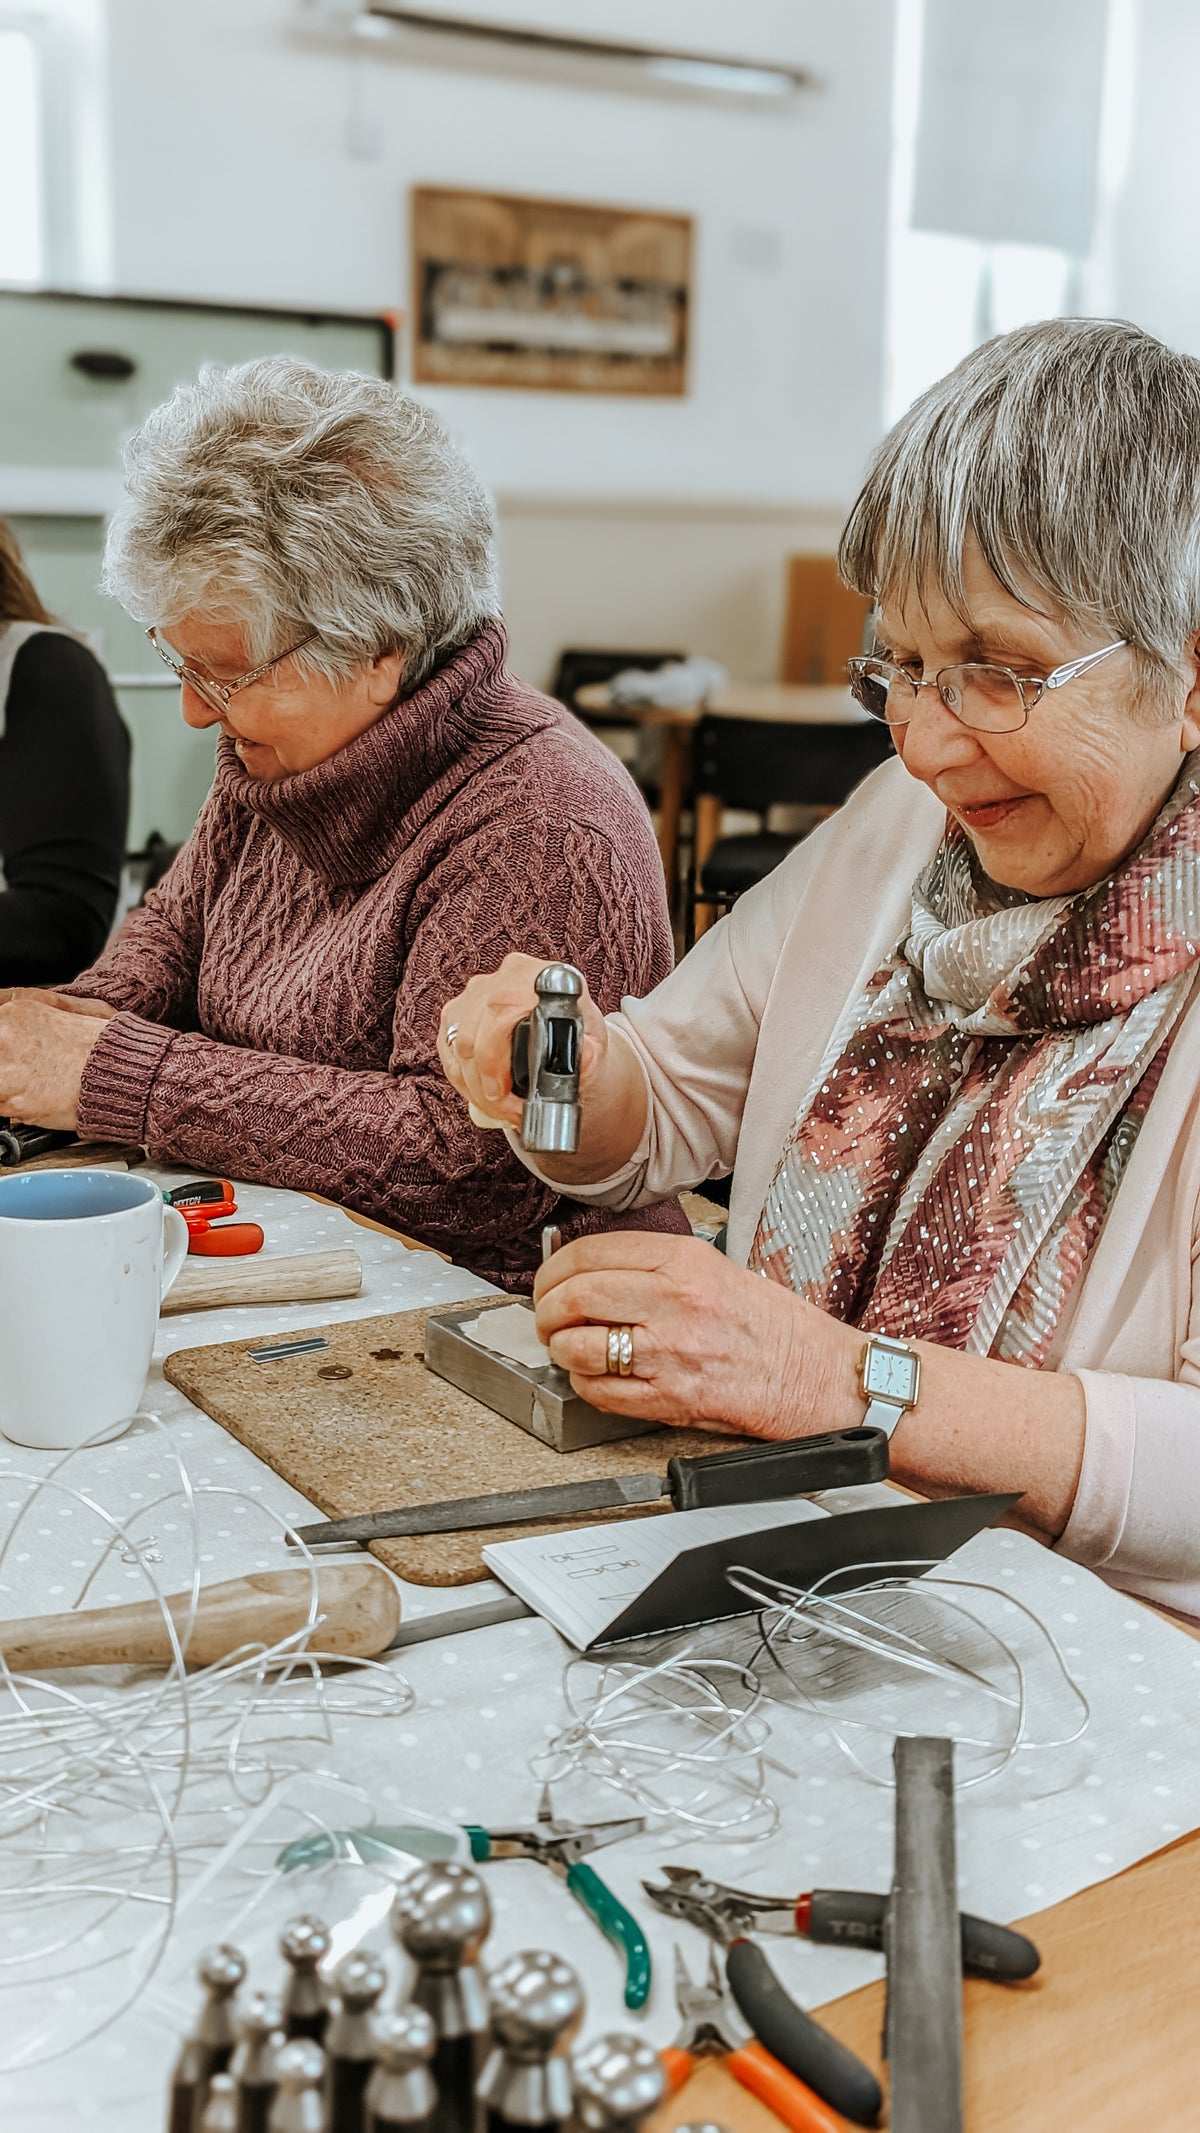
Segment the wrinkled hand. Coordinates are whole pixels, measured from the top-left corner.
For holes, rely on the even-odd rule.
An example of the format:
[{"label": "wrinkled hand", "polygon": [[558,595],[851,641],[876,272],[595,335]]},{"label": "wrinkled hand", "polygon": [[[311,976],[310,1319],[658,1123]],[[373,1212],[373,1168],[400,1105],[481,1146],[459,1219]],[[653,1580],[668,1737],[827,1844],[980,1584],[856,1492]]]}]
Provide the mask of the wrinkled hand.
[{"label": "wrinkled hand", "polygon": [[105,1021],[116,1011],[103,1002],[70,998],[34,989],[6,989],[0,993],[0,1114],[18,1123],[38,1125],[60,1131],[76,1129],[79,1092],[84,1069]]},{"label": "wrinkled hand", "polygon": [[[511,1042],[513,1028],[538,1004],[534,981],[550,959],[511,952],[496,971],[471,978],[463,992],[444,1006],[439,1027],[438,1050],[445,1075],[471,1107],[476,1124],[491,1121],[520,1128],[523,1106],[511,1089]],[[580,1101],[584,1104],[602,1074],[609,1043],[608,1027],[585,986],[579,1002],[585,1029],[580,1057]],[[452,1043],[447,1032],[456,1031]]]},{"label": "wrinkled hand", "polygon": [[[775,1283],[732,1264],[707,1242],[638,1232],[610,1232],[577,1240],[552,1255],[539,1269],[534,1290],[538,1331],[579,1395],[598,1408],[680,1426],[725,1429],[765,1438],[790,1438],[860,1423],[863,1399],[856,1391],[856,1365],[863,1338]],[[607,1375],[608,1328],[624,1325],[633,1329],[632,1375]]]}]

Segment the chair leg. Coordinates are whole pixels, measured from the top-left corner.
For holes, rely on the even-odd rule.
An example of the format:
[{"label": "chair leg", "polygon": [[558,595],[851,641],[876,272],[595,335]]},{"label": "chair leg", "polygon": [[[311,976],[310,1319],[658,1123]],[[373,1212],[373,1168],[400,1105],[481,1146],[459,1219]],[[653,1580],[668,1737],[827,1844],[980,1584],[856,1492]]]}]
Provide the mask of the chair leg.
[{"label": "chair leg", "polygon": [[695,890],[692,898],[694,938],[699,938],[717,921],[718,907],[701,902],[698,894],[704,866],[719,836],[723,803],[717,795],[700,793],[695,800],[695,839],[694,864]]}]

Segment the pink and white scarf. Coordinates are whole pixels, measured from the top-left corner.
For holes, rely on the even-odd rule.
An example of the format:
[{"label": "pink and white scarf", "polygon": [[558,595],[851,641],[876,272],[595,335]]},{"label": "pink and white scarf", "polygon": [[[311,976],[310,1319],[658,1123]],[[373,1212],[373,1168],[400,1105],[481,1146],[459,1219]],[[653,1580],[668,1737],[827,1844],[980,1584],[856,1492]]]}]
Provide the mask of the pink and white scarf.
[{"label": "pink and white scarf", "polygon": [[817,1079],[791,1128],[759,1222],[749,1263],[848,1324],[1039,1367],[1121,1180],[1200,960],[1200,752],[1188,758],[1171,795],[1141,846],[1110,877],[1069,897],[1031,902],[988,881],[964,832],[953,822],[915,886],[910,931],[843,1016]]}]

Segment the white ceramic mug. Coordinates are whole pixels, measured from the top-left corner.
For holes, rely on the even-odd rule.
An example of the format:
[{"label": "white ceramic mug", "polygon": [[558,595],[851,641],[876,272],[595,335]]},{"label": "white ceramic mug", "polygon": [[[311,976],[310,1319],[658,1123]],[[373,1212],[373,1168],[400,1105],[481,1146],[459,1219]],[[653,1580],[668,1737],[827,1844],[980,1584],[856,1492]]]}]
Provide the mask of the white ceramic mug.
[{"label": "white ceramic mug", "polygon": [[0,1432],[11,1441],[43,1449],[70,1449],[119,1436],[137,1413],[150,1365],[161,1300],[183,1265],[189,1242],[186,1223],[151,1181],[132,1174],[82,1169],[46,1170],[0,1176]]}]

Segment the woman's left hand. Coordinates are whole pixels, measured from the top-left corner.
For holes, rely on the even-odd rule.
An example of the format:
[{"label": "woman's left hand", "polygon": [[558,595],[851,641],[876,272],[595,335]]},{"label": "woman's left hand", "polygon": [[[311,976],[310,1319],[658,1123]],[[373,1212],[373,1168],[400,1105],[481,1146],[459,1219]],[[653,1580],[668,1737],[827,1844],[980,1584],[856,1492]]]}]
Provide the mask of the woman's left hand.
[{"label": "woman's left hand", "polygon": [[[861,1422],[862,1396],[857,1390],[857,1364],[863,1337],[769,1280],[732,1264],[706,1241],[617,1230],[579,1239],[553,1254],[538,1270],[534,1291],[538,1329],[555,1362],[569,1373],[575,1391],[598,1408],[680,1426],[723,1429],[766,1438],[791,1438]],[[633,1331],[632,1371],[628,1377],[607,1374],[609,1328],[623,1326]]]},{"label": "woman's left hand", "polygon": [[33,1124],[60,1131],[75,1131],[80,1087],[88,1058],[103,1029],[105,1014],[96,1012],[100,1003],[89,1003],[87,1009],[79,1012],[80,1004],[26,989],[0,993],[0,1115],[21,1124]]}]

